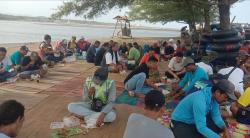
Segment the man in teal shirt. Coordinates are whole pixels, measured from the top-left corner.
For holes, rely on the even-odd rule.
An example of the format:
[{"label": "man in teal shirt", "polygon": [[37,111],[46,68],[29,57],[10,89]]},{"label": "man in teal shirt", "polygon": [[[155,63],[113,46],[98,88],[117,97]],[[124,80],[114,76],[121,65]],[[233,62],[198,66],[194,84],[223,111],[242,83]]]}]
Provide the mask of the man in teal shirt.
[{"label": "man in teal shirt", "polygon": [[208,80],[209,79],[207,74],[203,69],[198,66],[196,66],[194,60],[192,58],[186,57],[188,58],[185,58],[183,62],[183,66],[185,67],[186,73],[184,77],[179,83],[180,90],[185,92],[186,95],[191,93],[191,91],[194,86],[196,82],[202,79]]},{"label": "man in teal shirt", "polygon": [[[220,109],[220,104],[224,103],[230,99],[235,100],[237,99],[234,93],[234,85],[230,81],[226,80],[221,80],[212,87],[207,87],[203,89],[189,95],[184,98],[177,106],[172,114],[172,126],[173,132],[176,138],[199,138],[203,137],[212,138],[220,138],[220,135],[215,131],[215,126],[219,127],[224,133],[226,138],[230,137],[228,130],[221,116]],[[216,125],[211,125],[211,124],[212,121]],[[212,119],[207,119],[210,117]]]},{"label": "man in teal shirt", "polygon": [[29,51],[28,47],[26,46],[21,46],[19,51],[14,52],[11,56],[11,60],[14,66],[16,66],[20,65],[24,56],[26,56]]}]

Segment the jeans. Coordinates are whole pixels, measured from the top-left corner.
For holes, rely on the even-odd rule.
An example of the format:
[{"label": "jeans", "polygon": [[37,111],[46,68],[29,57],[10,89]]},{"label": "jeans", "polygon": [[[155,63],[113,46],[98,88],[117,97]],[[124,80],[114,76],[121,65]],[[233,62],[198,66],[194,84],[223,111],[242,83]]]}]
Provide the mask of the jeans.
[{"label": "jeans", "polygon": [[146,74],[144,73],[140,73],[135,75],[127,81],[125,85],[125,89],[129,91],[134,91],[136,93],[147,94],[151,89],[152,91],[152,88],[144,85],[144,83],[146,80]]},{"label": "jeans", "polygon": [[33,70],[29,71],[24,71],[19,74],[21,75],[26,75],[39,74],[40,72],[40,70]]},{"label": "jeans", "polygon": [[5,81],[9,78],[14,77],[16,76],[16,72],[10,72],[12,73],[5,71],[7,72],[1,73],[0,74],[0,82],[4,82]]},{"label": "jeans", "polygon": [[[70,103],[68,106],[68,108],[69,112],[70,112],[77,115],[84,117],[89,115],[97,113],[97,112],[91,110],[91,105],[85,102],[79,102],[75,103]],[[116,112],[113,110],[107,114],[106,115],[104,119],[104,122],[113,122],[116,118]]]}]

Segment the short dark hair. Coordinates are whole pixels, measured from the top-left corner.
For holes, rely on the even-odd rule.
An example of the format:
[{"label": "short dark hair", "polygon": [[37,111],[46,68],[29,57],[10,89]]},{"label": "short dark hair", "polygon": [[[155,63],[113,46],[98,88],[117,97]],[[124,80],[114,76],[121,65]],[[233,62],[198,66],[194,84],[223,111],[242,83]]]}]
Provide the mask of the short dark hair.
[{"label": "short dark hair", "polygon": [[109,47],[109,43],[107,42],[106,42],[101,45],[104,47]]},{"label": "short dark hair", "polygon": [[4,126],[9,125],[15,122],[19,117],[22,118],[24,117],[24,111],[25,109],[23,105],[15,100],[8,100],[4,102],[0,105],[0,126]]},{"label": "short dark hair", "polygon": [[150,56],[150,57],[148,61],[149,62],[158,62],[158,61],[154,56]]},{"label": "short dark hair", "polygon": [[0,47],[0,52],[4,52],[7,53],[7,51],[5,47]]},{"label": "short dark hair", "polygon": [[182,52],[177,52],[176,55],[176,57],[183,57],[184,56]]},{"label": "short dark hair", "polygon": [[51,39],[51,36],[47,34],[44,35],[44,40],[48,40]]},{"label": "short dark hair", "polygon": [[157,90],[151,90],[150,92],[146,94],[145,99],[145,105],[146,109],[159,111],[164,105],[165,103],[165,98],[163,94],[161,94],[163,93]]},{"label": "short dark hair", "polygon": [[95,41],[94,45],[95,43],[95,45],[98,44],[99,46],[100,42],[101,41]]}]

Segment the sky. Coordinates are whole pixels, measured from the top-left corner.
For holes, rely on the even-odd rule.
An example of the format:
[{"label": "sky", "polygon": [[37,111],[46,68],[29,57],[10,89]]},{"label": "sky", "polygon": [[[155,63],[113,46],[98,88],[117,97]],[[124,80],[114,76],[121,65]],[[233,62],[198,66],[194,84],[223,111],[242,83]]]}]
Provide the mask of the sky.
[{"label": "sky", "polygon": [[[0,0],[0,13],[15,15],[34,16],[44,16],[48,17],[53,13],[55,12],[56,8],[62,4],[64,0]],[[239,2],[233,5],[231,9],[231,18],[236,15],[235,23],[239,22],[242,23],[250,23],[250,0],[244,0],[243,2]],[[118,15],[125,15],[128,10],[128,8],[124,8],[122,9],[113,9],[108,13],[105,15],[103,15],[94,19],[96,21],[112,23],[114,23],[113,17],[117,16]],[[137,25],[148,26],[152,27],[173,28],[179,28],[184,25],[180,24],[175,22],[168,23],[164,25],[160,24],[162,23],[153,24],[143,21],[136,21],[131,24]],[[67,19],[81,19],[83,18],[77,17],[75,17],[71,15],[71,16],[67,17]]]}]

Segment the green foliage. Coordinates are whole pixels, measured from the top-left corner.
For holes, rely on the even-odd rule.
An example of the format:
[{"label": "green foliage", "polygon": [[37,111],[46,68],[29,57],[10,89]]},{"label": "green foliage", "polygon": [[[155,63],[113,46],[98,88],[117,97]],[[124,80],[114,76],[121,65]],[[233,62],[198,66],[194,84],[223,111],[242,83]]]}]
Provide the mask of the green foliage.
[{"label": "green foliage", "polygon": [[[54,18],[59,18],[73,14],[76,16],[82,16],[89,19],[107,13],[110,9],[115,8],[120,8],[124,7],[129,6],[131,11],[130,10],[129,14],[132,18],[138,20],[145,20],[153,23],[160,22],[164,24],[172,21],[185,22],[189,24],[194,24],[198,22],[204,22],[204,15],[205,17],[204,11],[209,12],[210,17],[215,18],[217,11],[214,5],[219,0],[71,0],[64,3],[62,6],[58,7],[58,11],[51,16]],[[207,10],[203,10],[206,8]]]},{"label": "green foliage", "polygon": [[110,9],[115,8],[121,8],[129,5],[133,3],[135,1],[133,0],[69,0],[71,1],[64,2],[63,5],[58,7],[58,11],[54,14],[53,13],[52,18],[56,19],[60,18],[64,16],[69,16],[67,15],[73,14],[76,16],[83,16],[84,18],[88,18],[90,19],[103,14],[106,14]]}]

